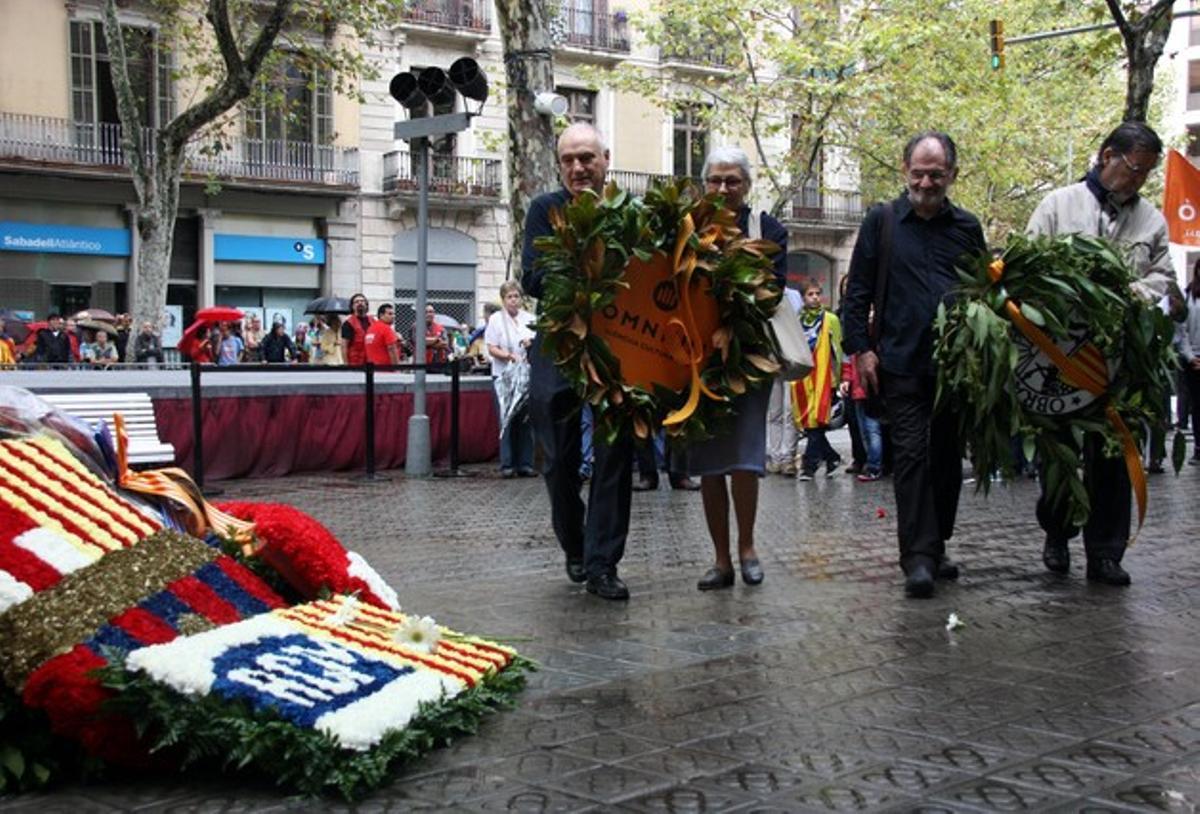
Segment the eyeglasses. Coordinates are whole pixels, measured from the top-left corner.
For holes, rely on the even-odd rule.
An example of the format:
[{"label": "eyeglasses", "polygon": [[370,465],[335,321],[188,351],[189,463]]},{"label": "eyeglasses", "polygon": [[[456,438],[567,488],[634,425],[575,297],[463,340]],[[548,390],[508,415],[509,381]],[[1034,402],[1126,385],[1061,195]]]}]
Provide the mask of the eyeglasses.
[{"label": "eyeglasses", "polygon": [[719,188],[723,186],[728,189],[735,189],[741,186],[743,181],[740,177],[734,176],[728,176],[724,177],[718,176],[712,176],[705,179],[705,183],[709,186],[715,188]]},{"label": "eyeglasses", "polygon": [[1156,168],[1158,163],[1157,159],[1152,163],[1146,166],[1134,164],[1129,161],[1125,154],[1120,154],[1120,158],[1130,172],[1137,174],[1147,174]]}]

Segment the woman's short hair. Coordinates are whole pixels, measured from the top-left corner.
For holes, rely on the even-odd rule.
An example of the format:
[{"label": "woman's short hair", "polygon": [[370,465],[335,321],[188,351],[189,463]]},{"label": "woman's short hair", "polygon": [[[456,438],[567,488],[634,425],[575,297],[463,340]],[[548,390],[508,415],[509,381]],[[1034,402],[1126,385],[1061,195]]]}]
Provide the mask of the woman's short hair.
[{"label": "woman's short hair", "polygon": [[523,290],[519,282],[515,280],[509,280],[500,285],[499,294],[502,300],[510,293],[515,291],[519,295],[523,297],[524,295]]},{"label": "woman's short hair", "polygon": [[752,183],[752,175],[748,156],[741,148],[727,146],[715,148],[709,152],[705,159],[702,171],[702,178],[706,178],[711,167],[718,164],[727,165],[736,165],[742,173],[747,187]]}]

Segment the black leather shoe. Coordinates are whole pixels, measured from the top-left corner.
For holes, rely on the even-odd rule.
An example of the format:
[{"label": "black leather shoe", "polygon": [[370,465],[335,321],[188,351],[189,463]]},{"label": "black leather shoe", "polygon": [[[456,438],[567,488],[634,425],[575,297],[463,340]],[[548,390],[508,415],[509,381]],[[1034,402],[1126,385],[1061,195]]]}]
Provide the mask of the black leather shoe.
[{"label": "black leather shoe", "polygon": [[959,577],[959,568],[958,564],[948,558],[943,558],[938,564],[936,574],[936,578],[940,580],[951,581],[956,581]]},{"label": "black leather shoe", "polygon": [[748,585],[757,585],[763,582],[764,576],[763,570],[759,560],[755,558],[741,561],[741,572],[744,583]]},{"label": "black leather shoe", "polygon": [[1086,574],[1088,580],[1114,586],[1127,586],[1131,584],[1131,577],[1120,565],[1116,560],[1108,558],[1088,559]]},{"label": "black leather shoe", "polygon": [[608,600],[629,600],[629,590],[618,576],[610,573],[595,577],[588,577],[586,585],[587,592]]},{"label": "black leather shoe", "polygon": [[637,481],[633,483],[632,490],[636,492],[655,491],[658,489],[658,482],[657,478],[652,478],[644,476],[640,476]]},{"label": "black leather shoe", "polygon": [[1043,560],[1046,569],[1057,574],[1065,574],[1069,572],[1070,566],[1070,557],[1067,543],[1049,540],[1044,543]]},{"label": "black leather shoe", "polygon": [[696,491],[701,488],[700,484],[691,478],[686,476],[671,478],[670,485],[673,490]]},{"label": "black leather shoe", "polygon": [[733,586],[735,580],[735,576],[733,570],[723,571],[718,568],[714,567],[708,570],[698,581],[697,586],[700,591],[706,591],[727,588]]},{"label": "black leather shoe", "polygon": [[569,558],[566,561],[566,573],[571,582],[576,583],[581,583],[586,581],[587,577],[583,561]]},{"label": "black leather shoe", "polygon": [[908,597],[915,598],[929,598],[933,596],[935,587],[933,571],[928,564],[921,563],[912,566],[908,572],[905,583],[905,592]]}]

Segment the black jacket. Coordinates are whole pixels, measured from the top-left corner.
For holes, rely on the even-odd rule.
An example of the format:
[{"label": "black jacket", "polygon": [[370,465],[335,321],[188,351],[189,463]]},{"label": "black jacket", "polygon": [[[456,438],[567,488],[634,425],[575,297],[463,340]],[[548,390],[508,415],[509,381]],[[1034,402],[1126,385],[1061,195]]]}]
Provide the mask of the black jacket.
[{"label": "black jacket", "polygon": [[71,362],[71,350],[70,339],[65,330],[60,330],[56,336],[47,328],[39,331],[36,342],[35,359],[43,363],[58,363],[65,364]]},{"label": "black jacket", "polygon": [[844,309],[843,346],[847,354],[869,350],[868,313],[875,296],[877,267],[880,258],[883,206],[893,206],[893,238],[877,352],[882,370],[898,375],[917,376],[933,374],[933,323],[939,303],[946,301],[959,282],[955,267],[965,258],[988,250],[981,226],[976,216],[948,202],[936,216],[926,221],[915,213],[906,193],[893,201],[871,209],[863,220],[853,252]]}]

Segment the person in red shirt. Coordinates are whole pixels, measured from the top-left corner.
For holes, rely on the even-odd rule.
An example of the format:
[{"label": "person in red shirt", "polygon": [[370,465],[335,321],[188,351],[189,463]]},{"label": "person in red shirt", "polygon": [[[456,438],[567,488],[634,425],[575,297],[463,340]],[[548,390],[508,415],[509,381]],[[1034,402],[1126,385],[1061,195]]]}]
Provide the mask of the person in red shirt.
[{"label": "person in red shirt", "polygon": [[393,304],[385,303],[377,308],[377,317],[365,334],[364,341],[366,361],[374,365],[394,365],[400,363],[399,338],[393,328],[395,314]]},{"label": "person in red shirt", "polygon": [[[432,305],[427,305],[425,311],[425,330],[426,364],[440,364],[446,362],[448,358],[449,341],[444,326],[435,321],[435,312]],[[413,348],[416,344],[416,330],[420,327],[415,325],[413,329]]]},{"label": "person in red shirt", "polygon": [[343,358],[347,366],[361,366],[366,361],[365,350],[365,336],[375,320],[369,316],[369,304],[367,298],[362,293],[356,293],[350,298],[351,313],[342,324],[341,331]]}]

